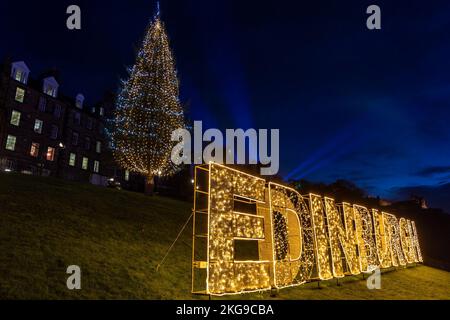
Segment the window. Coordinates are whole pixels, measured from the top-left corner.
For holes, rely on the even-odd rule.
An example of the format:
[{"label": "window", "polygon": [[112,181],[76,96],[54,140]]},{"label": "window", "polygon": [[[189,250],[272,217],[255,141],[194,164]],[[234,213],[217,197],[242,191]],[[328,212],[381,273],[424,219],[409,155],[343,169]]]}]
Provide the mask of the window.
[{"label": "window", "polygon": [[11,114],[11,117],[10,124],[17,126],[19,126],[20,122],[21,114],[19,111],[13,110]]},{"label": "window", "polygon": [[124,177],[125,181],[129,181],[129,170],[125,170],[125,174]]},{"label": "window", "polygon": [[54,117],[59,118],[61,115],[61,106],[59,105],[55,105],[54,111],[53,113]]},{"label": "window", "polygon": [[92,118],[88,118],[87,121],[87,128],[90,130],[92,130],[93,126],[93,120]]},{"label": "window", "polygon": [[79,135],[77,132],[73,132],[72,135],[72,144],[74,145],[78,145],[78,141]]},{"label": "window", "polygon": [[52,147],[48,147],[47,151],[46,158],[48,161],[54,161],[55,152],[55,148]]},{"label": "window", "polygon": [[99,161],[94,161],[94,172],[97,173],[99,172],[99,165],[100,165]]},{"label": "window", "polygon": [[38,109],[39,111],[44,112],[45,112],[46,108],[47,100],[46,98],[41,96],[39,100]]},{"label": "window", "polygon": [[98,141],[96,143],[96,151],[97,153],[101,153],[101,143],[102,142]]},{"label": "window", "polygon": [[5,171],[14,171],[14,170],[16,166],[16,161],[10,160],[11,159],[6,159],[4,163],[5,163],[4,166]]},{"label": "window", "polygon": [[81,121],[81,116],[79,112],[73,112],[73,123],[79,125],[80,125]]},{"label": "window", "polygon": [[42,132],[43,125],[43,121],[38,119],[35,119],[34,131],[39,134],[43,133]]},{"label": "window", "polygon": [[101,106],[99,112],[100,116],[103,116],[104,114],[104,108],[102,107]]},{"label": "window", "polygon": [[18,69],[16,70],[15,71],[14,79],[17,81],[22,82],[23,72],[22,70]]},{"label": "window", "polygon": [[24,61],[16,61],[11,64],[11,75],[12,79],[13,79],[24,84],[26,84],[28,79],[28,75],[30,71]]},{"label": "window", "polygon": [[58,135],[59,128],[57,127],[59,126],[53,125],[52,124],[51,137],[50,135],[51,139],[57,139]]},{"label": "window", "polygon": [[54,97],[56,93],[54,89],[55,88],[53,88],[49,86],[47,88],[46,86],[44,93],[50,96]]},{"label": "window", "polygon": [[37,143],[33,142],[31,145],[30,152],[30,156],[34,157],[38,157],[39,151],[39,143]]},{"label": "window", "polygon": [[89,137],[85,137],[85,148],[86,150],[90,150],[91,141]]},{"label": "window", "polygon": [[69,166],[75,166],[76,162],[76,154],[72,153],[70,153],[69,160]]},{"label": "window", "polygon": [[82,94],[78,94],[76,97],[75,104],[77,108],[82,109],[84,100],[84,96]]},{"label": "window", "polygon": [[83,157],[82,160],[82,168],[83,170],[87,170],[88,168],[88,159],[87,157]]},{"label": "window", "polygon": [[25,92],[25,90],[19,87],[16,88],[15,101],[22,103],[24,102]]},{"label": "window", "polygon": [[12,151],[14,151],[15,150],[16,138],[15,136],[9,135],[7,137],[6,145],[6,149]]},{"label": "window", "polygon": [[55,79],[53,78],[50,79],[54,79],[50,81],[49,79],[51,78],[46,78],[44,81],[43,92],[48,95],[52,97],[56,97],[57,95],[58,84],[57,83]]}]

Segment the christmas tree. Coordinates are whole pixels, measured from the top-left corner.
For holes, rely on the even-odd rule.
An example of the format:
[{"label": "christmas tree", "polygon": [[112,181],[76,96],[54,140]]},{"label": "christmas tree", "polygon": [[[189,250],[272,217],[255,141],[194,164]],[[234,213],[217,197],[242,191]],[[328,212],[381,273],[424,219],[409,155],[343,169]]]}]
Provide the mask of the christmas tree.
[{"label": "christmas tree", "polygon": [[184,116],[182,107],[178,97],[179,91],[179,85],[168,38],[158,10],[157,13],[150,23],[144,40],[138,52],[134,66],[129,69],[129,79],[123,82],[117,101],[111,136],[114,155],[116,160],[123,168],[135,173],[142,175],[146,178],[146,193],[153,193],[154,177],[171,175],[176,171],[176,167],[171,161],[171,153],[175,142],[171,142],[171,135],[174,130],[184,127]]}]

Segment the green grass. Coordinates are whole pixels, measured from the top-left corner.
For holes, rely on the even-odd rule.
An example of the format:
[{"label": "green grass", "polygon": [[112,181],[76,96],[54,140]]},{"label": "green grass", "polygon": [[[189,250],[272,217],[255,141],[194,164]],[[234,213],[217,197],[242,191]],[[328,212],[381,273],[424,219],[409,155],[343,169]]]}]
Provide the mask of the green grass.
[{"label": "green grass", "polygon": [[[187,228],[162,267],[156,273],[156,266],[190,214],[192,204],[161,197],[148,197],[141,194],[120,191],[48,178],[43,178],[12,174],[0,174],[0,298],[5,299],[198,299],[206,297],[192,296],[190,290],[191,228]],[[368,290],[361,276],[346,278],[340,281],[343,285],[337,286],[335,280],[321,283],[321,289],[317,289],[317,282],[298,287],[280,290],[276,297],[270,297],[269,293],[251,294],[226,298],[262,299],[450,299],[450,273],[423,266],[382,274],[382,290]],[[73,264],[82,268],[82,290],[69,291],[66,286],[66,267]]]}]

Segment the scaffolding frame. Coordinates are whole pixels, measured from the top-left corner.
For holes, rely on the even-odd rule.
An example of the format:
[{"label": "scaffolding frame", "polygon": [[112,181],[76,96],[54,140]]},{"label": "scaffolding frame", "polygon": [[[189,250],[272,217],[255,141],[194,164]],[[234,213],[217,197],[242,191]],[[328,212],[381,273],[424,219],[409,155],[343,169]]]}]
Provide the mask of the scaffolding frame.
[{"label": "scaffolding frame", "polygon": [[[191,286],[191,294],[208,295],[208,283],[209,245],[209,223],[210,203],[209,199],[210,193],[210,164],[206,164],[195,166],[194,173],[194,189],[193,214],[192,245],[192,256],[191,277],[192,281]],[[207,215],[207,223],[208,225],[206,233],[202,232],[198,232],[196,223],[198,218],[197,215]],[[206,276],[204,280],[204,287],[199,290],[196,287],[196,279],[197,281],[196,271],[201,270],[206,269]],[[207,185],[202,188],[199,183],[201,173],[207,176]],[[205,254],[206,259],[197,259],[196,254],[199,250]],[[206,238],[206,248],[202,248],[202,244],[197,241],[195,241],[200,238]],[[200,201],[202,196],[207,198],[207,207],[201,206]]]}]

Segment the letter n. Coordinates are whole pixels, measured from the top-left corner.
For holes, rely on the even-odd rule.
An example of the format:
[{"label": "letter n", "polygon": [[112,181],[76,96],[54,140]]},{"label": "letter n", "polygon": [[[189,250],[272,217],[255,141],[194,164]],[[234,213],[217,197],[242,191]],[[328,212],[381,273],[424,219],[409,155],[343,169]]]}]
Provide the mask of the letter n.
[{"label": "letter n", "polygon": [[[344,203],[338,208],[335,203],[334,199],[325,197],[325,208],[328,224],[328,229],[330,241],[333,267],[333,275],[336,277],[343,277],[345,274],[347,265],[351,274],[356,275],[360,273],[360,264],[357,252],[357,246],[356,231],[354,228],[354,213],[350,204]],[[343,222],[341,216],[343,215]]]}]

